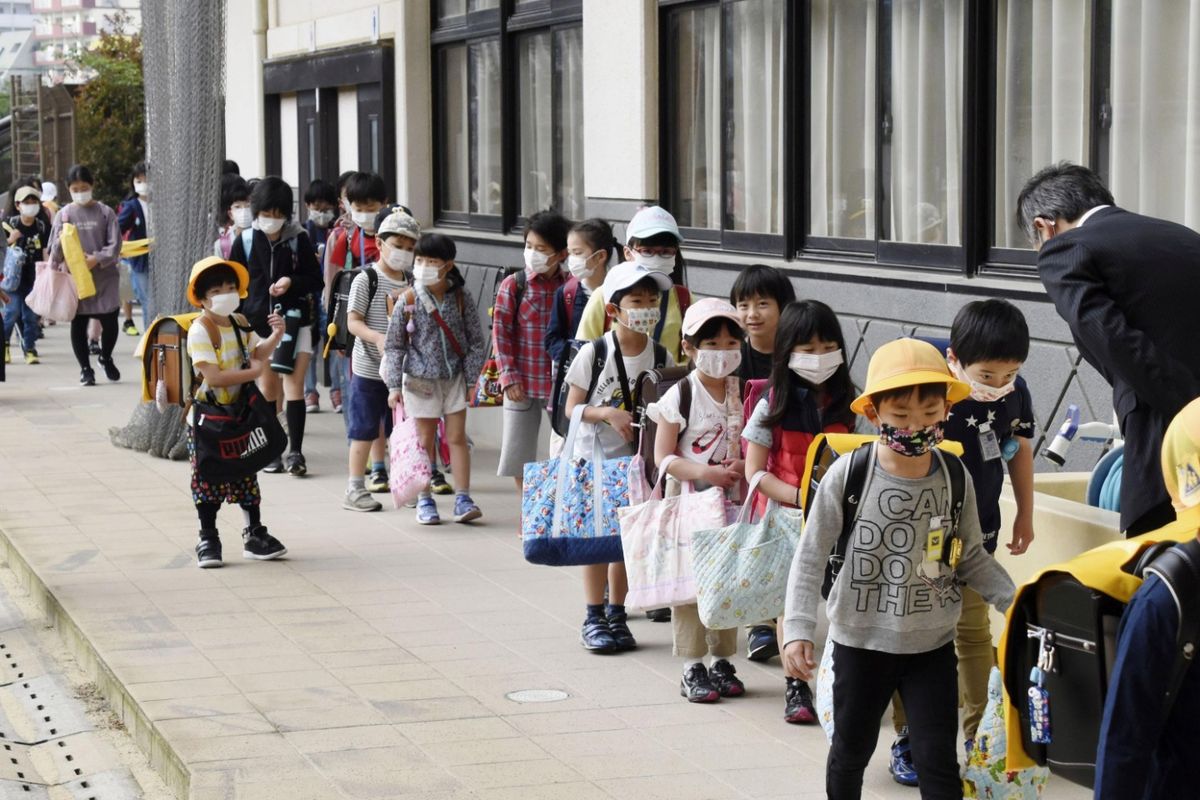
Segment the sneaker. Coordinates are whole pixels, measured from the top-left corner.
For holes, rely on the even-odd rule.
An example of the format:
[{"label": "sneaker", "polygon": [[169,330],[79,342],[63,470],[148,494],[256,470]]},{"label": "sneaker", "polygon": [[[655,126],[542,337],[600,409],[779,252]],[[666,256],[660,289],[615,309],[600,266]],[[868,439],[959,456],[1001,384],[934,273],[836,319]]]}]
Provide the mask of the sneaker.
[{"label": "sneaker", "polygon": [[647,618],[653,622],[670,622],[672,618],[670,607],[664,608],[648,610],[646,613]]},{"label": "sneaker", "polygon": [[107,378],[111,382],[116,382],[120,380],[121,376],[120,372],[112,358],[108,358],[100,357],[99,362],[103,369]]},{"label": "sneaker", "polygon": [[430,490],[433,494],[440,495],[449,495],[454,493],[454,489],[446,480],[441,471],[433,470],[430,482]]},{"label": "sneaker", "polygon": [[243,558],[253,560],[272,560],[286,555],[288,549],[274,537],[270,535],[266,527],[260,525],[254,528],[247,528],[243,530]]},{"label": "sneaker", "polygon": [[140,333],[136,325],[132,319],[126,319],[123,324],[123,331],[126,335],[133,336],[138,336]]},{"label": "sneaker", "polygon": [[606,620],[611,634],[615,641],[616,647],[619,651],[629,651],[637,648],[637,642],[628,625],[627,613],[622,612],[608,615]]},{"label": "sneaker", "polygon": [[276,458],[265,466],[262,471],[266,473],[278,474],[284,472],[284,466],[282,458]]},{"label": "sneaker", "polygon": [[710,680],[717,689],[721,697],[739,697],[745,694],[745,687],[743,683],[736,675],[736,671],[733,665],[725,659],[718,659],[709,669]]},{"label": "sneaker", "polygon": [[90,355],[101,355],[102,351],[98,340],[89,340],[88,346]]},{"label": "sneaker", "polygon": [[80,383],[85,386],[96,386],[95,374],[92,368],[86,367],[81,370]]},{"label": "sneaker", "polygon": [[918,786],[918,778],[907,733],[907,728],[904,728],[891,747],[891,756],[889,764],[889,771],[896,782],[902,785],[914,787]]},{"label": "sneaker", "polygon": [[454,512],[454,518],[457,523],[467,523],[476,520],[482,516],[482,512],[467,494],[458,494],[455,499]]},{"label": "sneaker", "polygon": [[342,395],[340,389],[331,389],[330,394],[330,403],[333,411],[337,414],[341,414],[343,410],[342,403]]},{"label": "sneaker", "polygon": [[363,512],[374,512],[382,510],[382,504],[374,499],[366,488],[356,488],[347,491],[344,497],[343,504],[343,508],[349,510]]},{"label": "sneaker", "polygon": [[681,678],[680,687],[680,694],[690,702],[697,703],[710,703],[717,702],[720,698],[720,693],[711,681],[708,670],[699,662],[688,667]]},{"label": "sneaker", "polygon": [[432,497],[423,497],[418,499],[416,517],[419,524],[424,525],[436,525],[440,524],[440,518],[436,503]]},{"label": "sneaker", "polygon": [[320,409],[319,406],[319,394],[314,391],[305,394],[306,411],[308,413],[318,413]]},{"label": "sneaker", "polygon": [[195,548],[198,567],[202,569],[218,568],[223,566],[221,544],[214,530],[210,535],[206,536],[202,534]]},{"label": "sneaker", "polygon": [[748,659],[757,662],[764,662],[775,656],[779,656],[778,642],[775,630],[767,625],[757,625],[752,627],[747,636],[748,654]]},{"label": "sneaker", "polygon": [[370,472],[365,479],[365,488],[370,493],[385,493],[389,491],[389,477],[386,469],[378,469]]},{"label": "sneaker", "polygon": [[597,617],[584,620],[581,630],[580,643],[587,650],[597,653],[609,653],[616,652],[618,645],[605,619]]},{"label": "sneaker", "polygon": [[24,360],[27,365],[35,365],[40,363],[40,359],[36,350],[30,350],[24,354]]},{"label": "sneaker", "polygon": [[306,460],[302,453],[290,452],[286,458],[286,470],[288,474],[298,477],[303,477],[307,472]]},{"label": "sneaker", "polygon": [[790,677],[786,679],[785,702],[785,721],[792,724],[814,724],[817,720],[817,715],[814,708],[812,692],[806,681]]}]

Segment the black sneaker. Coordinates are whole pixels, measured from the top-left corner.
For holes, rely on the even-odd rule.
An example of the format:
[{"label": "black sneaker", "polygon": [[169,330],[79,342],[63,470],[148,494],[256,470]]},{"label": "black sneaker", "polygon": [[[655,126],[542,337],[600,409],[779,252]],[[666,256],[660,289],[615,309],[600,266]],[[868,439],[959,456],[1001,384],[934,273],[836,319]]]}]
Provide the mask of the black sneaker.
[{"label": "black sneaker", "polygon": [[112,358],[105,358],[101,355],[99,362],[103,369],[107,378],[110,382],[116,382],[120,380],[121,376],[120,372]]},{"label": "black sneaker", "polygon": [[617,643],[604,618],[588,618],[583,624],[581,631],[580,643],[585,649],[597,653],[611,653],[617,650]]},{"label": "black sneaker", "polygon": [[606,621],[611,634],[619,651],[626,651],[636,649],[637,642],[628,625],[626,612],[619,612],[608,616]]},{"label": "black sneaker", "polygon": [[745,694],[745,687],[742,681],[737,677],[735,667],[725,659],[718,659],[709,670],[710,680],[722,697],[738,697]]},{"label": "black sneaker", "polygon": [[687,668],[681,679],[680,688],[680,694],[690,702],[697,703],[711,703],[716,702],[720,699],[720,695],[710,678],[708,670],[700,663],[696,663]]},{"label": "black sneaker", "polygon": [[785,721],[794,724],[814,724],[817,720],[817,715],[814,707],[811,689],[805,681],[790,677],[786,679],[785,704]]},{"label": "black sneaker", "polygon": [[271,535],[265,526],[260,525],[252,529],[247,528],[243,530],[243,557],[252,560],[272,560],[286,555],[287,551],[286,547]]},{"label": "black sneaker", "polygon": [[306,475],[307,471],[306,460],[302,453],[292,452],[286,456],[286,470],[288,474],[299,477]]},{"label": "black sneaker", "polygon": [[448,483],[441,471],[433,470],[430,482],[430,490],[432,494],[439,495],[450,495],[454,493],[452,485]]},{"label": "black sneaker", "polygon": [[648,610],[646,613],[647,618],[653,622],[670,622],[672,618],[671,608],[664,608]]},{"label": "black sneaker", "polygon": [[365,483],[365,488],[370,493],[386,493],[390,491],[389,482],[389,477],[386,469],[374,469],[366,476]]},{"label": "black sneaker", "polygon": [[757,662],[764,662],[775,656],[779,656],[778,642],[776,633],[769,625],[757,625],[752,627],[747,636],[748,654],[748,659]]},{"label": "black sneaker", "polygon": [[262,471],[266,473],[278,474],[284,472],[284,464],[282,458],[276,458],[265,466]]},{"label": "black sneaker", "polygon": [[89,340],[88,346],[90,355],[95,355],[97,356],[103,354],[98,340]]},{"label": "black sneaker", "polygon": [[223,566],[221,544],[215,530],[211,532],[202,532],[195,548],[198,567],[202,569],[218,568]]},{"label": "black sneaker", "polygon": [[86,367],[81,370],[80,380],[80,384],[84,386],[96,386],[95,374],[92,368]]}]

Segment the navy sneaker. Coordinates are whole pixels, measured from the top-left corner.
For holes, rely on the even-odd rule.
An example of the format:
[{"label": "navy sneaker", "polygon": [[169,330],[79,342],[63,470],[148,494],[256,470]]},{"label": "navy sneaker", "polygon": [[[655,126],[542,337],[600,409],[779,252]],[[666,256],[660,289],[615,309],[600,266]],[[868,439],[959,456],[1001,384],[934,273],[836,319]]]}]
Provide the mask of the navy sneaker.
[{"label": "navy sneaker", "polygon": [[745,694],[745,687],[743,683],[736,675],[736,671],[733,665],[725,659],[718,659],[709,669],[709,675],[712,683],[718,691],[721,697],[739,697]]},{"label": "navy sneaker", "polygon": [[627,614],[623,612],[609,614],[606,619],[610,633],[615,641],[618,650],[625,651],[636,649],[637,643],[629,627]]},{"label": "navy sneaker", "polygon": [[918,777],[913,760],[911,748],[908,737],[908,730],[905,726],[891,747],[891,756],[889,764],[889,771],[896,782],[902,785],[914,787],[918,786]]},{"label": "navy sneaker", "polygon": [[764,662],[775,656],[779,656],[778,641],[775,631],[769,625],[757,625],[752,627],[747,636],[748,654],[748,659],[757,662]]},{"label": "navy sneaker", "polygon": [[814,724],[817,720],[811,689],[805,681],[790,677],[786,679],[785,702],[785,721],[792,724]]},{"label": "navy sneaker", "polygon": [[581,630],[580,643],[587,650],[597,653],[611,653],[617,651],[618,646],[605,618],[595,617],[586,619]]},{"label": "navy sneaker", "polygon": [[721,698],[718,690],[713,684],[708,671],[701,662],[688,667],[681,678],[680,687],[680,694],[692,703],[711,703],[716,702]]}]

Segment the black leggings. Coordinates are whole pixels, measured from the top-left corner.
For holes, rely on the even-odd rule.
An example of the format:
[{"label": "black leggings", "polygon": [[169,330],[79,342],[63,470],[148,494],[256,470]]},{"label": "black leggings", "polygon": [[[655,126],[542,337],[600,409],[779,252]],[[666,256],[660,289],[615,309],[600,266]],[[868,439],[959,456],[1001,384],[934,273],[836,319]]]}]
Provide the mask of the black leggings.
[{"label": "black leggings", "polygon": [[90,368],[91,364],[88,345],[87,330],[89,321],[94,318],[100,321],[102,327],[101,346],[103,360],[110,360],[118,338],[119,331],[118,324],[118,309],[108,313],[100,314],[77,314],[71,322],[70,335],[73,352],[81,368]]},{"label": "black leggings", "polygon": [[[201,531],[215,531],[217,526],[217,516],[222,504],[205,502],[196,504]],[[241,505],[247,528],[255,528],[261,524],[261,510],[259,505]]]}]

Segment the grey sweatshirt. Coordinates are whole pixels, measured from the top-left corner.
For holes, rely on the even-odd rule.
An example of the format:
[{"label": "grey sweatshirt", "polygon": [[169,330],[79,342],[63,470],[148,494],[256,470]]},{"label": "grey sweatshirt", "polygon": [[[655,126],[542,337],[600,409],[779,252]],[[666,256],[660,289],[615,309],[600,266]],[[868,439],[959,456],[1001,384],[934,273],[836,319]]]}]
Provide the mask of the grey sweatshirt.
[{"label": "grey sweatshirt", "polygon": [[79,302],[77,314],[101,314],[116,311],[120,306],[118,261],[122,240],[116,215],[111,208],[97,201],[85,206],[72,203],[63,207],[54,218],[49,240],[49,259],[52,266],[64,268],[60,236],[63,223],[68,222],[76,225],[84,254],[97,256],[98,264],[91,272],[97,294]]},{"label": "grey sweatshirt", "polygon": [[[931,519],[941,517],[949,528],[950,492],[944,470],[937,466],[926,478],[906,479],[887,473],[876,463],[868,480],[859,516],[847,547],[846,560],[827,600],[831,640],[846,646],[898,654],[926,653],[954,640],[962,605],[961,585],[967,585],[1000,610],[1008,608],[1016,588],[1004,569],[984,550],[971,474],[965,473],[965,495],[959,528],[963,551],[956,571],[924,559]],[[842,501],[850,457],[838,459],[822,481],[789,573],[784,622],[784,642],[814,639],[824,567],[842,529]],[[935,582],[943,593],[921,581],[918,569]]]}]

